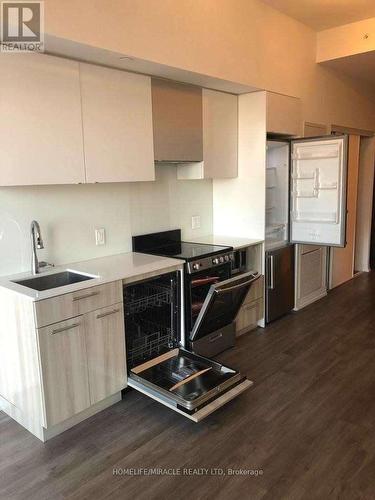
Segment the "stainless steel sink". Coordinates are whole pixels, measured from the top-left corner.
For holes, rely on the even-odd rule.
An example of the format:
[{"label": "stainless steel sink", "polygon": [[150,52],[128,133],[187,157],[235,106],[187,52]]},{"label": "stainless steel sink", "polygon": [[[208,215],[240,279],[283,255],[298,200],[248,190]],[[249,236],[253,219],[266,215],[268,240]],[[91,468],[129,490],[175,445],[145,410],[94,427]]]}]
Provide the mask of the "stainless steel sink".
[{"label": "stainless steel sink", "polygon": [[13,282],[28,288],[39,291],[43,291],[56,288],[61,287],[88,280],[94,279],[94,276],[85,275],[70,271],[63,271],[55,274],[43,275],[35,277],[22,280],[14,281]]}]

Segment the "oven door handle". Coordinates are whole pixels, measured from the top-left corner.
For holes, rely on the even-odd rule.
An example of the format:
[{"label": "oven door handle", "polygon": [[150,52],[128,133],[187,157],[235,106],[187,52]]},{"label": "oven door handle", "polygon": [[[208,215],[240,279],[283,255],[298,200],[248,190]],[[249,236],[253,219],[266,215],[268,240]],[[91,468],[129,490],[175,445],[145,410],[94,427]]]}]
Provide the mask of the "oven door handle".
[{"label": "oven door handle", "polygon": [[207,322],[206,327],[212,327],[212,321],[218,331],[218,323],[220,323],[220,328],[232,323],[237,315],[242,305],[245,295],[241,295],[232,297],[228,306],[228,310],[218,318],[215,312],[216,308],[214,306],[216,301],[216,306],[222,301],[221,297],[232,294],[233,291],[242,289],[243,293],[246,294],[251,285],[260,278],[260,274],[254,275],[254,273],[249,272],[239,276],[235,277],[222,282],[216,285],[212,285],[205,300],[190,334],[190,341],[195,341],[204,336],[204,329],[202,330],[203,325]]},{"label": "oven door handle", "polygon": [[259,279],[259,275],[258,277],[240,283],[231,287],[219,289],[215,290],[218,295],[233,291],[237,289],[239,289],[252,283],[256,280]]},{"label": "oven door handle", "polygon": [[[213,285],[217,294],[221,294],[235,290],[247,285],[251,284],[260,278],[260,274],[246,273],[246,274],[235,277],[225,281],[226,282],[221,282],[215,285]],[[249,277],[250,279],[226,288],[220,288],[226,285],[231,283],[235,283],[242,279],[242,281],[245,277]]]}]

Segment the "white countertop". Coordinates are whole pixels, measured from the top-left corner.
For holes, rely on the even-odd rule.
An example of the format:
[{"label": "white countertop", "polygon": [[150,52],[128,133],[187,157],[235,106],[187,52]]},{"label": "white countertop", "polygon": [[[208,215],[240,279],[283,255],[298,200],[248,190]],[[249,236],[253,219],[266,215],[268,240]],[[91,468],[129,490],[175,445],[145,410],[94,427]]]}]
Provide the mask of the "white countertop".
[{"label": "white countertop", "polygon": [[56,273],[67,270],[84,274],[95,276],[96,278],[73,284],[44,291],[37,291],[12,282],[16,280],[28,279],[34,277],[29,273],[23,273],[4,277],[0,277],[0,286],[7,289],[20,294],[34,301],[38,301],[68,293],[119,280],[126,282],[135,281],[136,277],[147,275],[151,276],[181,268],[185,262],[181,260],[132,252],[98,258],[80,262],[73,263],[48,269],[48,271],[42,272],[39,276]]},{"label": "white countertop", "polygon": [[241,249],[260,244],[264,243],[264,240],[256,239],[252,239],[240,237],[236,237],[220,235],[214,235],[213,234],[193,239],[193,237],[189,240],[198,243],[203,243],[216,245],[231,246],[236,250]]}]

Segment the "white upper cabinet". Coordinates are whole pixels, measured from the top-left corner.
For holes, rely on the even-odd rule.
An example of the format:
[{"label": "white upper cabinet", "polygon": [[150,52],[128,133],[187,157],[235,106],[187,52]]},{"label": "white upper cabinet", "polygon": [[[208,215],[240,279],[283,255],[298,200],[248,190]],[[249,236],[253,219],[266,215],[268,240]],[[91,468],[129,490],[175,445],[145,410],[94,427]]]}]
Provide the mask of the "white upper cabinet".
[{"label": "white upper cabinet", "polygon": [[178,176],[179,180],[190,179],[217,178],[235,178],[238,174],[238,96],[218,91],[203,89],[202,98],[203,130],[203,162],[199,163],[183,164],[178,167]]},{"label": "white upper cabinet", "polygon": [[155,179],[152,114],[151,85],[150,77],[101,67],[87,64],[80,64],[81,80],[82,106],[86,172],[86,183],[105,182],[150,181]]},{"label": "white upper cabinet", "polygon": [[333,136],[310,139],[304,139],[292,141],[292,166],[291,195],[291,241],[295,243],[335,246],[345,246],[346,214],[347,148],[347,136]]},{"label": "white upper cabinet", "polygon": [[79,76],[79,66],[77,62],[39,54],[1,54],[0,59],[1,74],[0,97],[0,149],[1,153],[0,166],[0,186],[58,184],[71,184],[84,182],[84,167]]},{"label": "white upper cabinet", "polygon": [[211,90],[203,89],[203,142],[204,174],[206,178],[230,178],[237,177],[238,169],[238,96]]},{"label": "white upper cabinet", "polygon": [[266,121],[267,125],[267,132],[293,136],[302,136],[302,117],[301,100],[297,98],[276,93],[270,92],[266,92],[267,106],[267,117]]}]

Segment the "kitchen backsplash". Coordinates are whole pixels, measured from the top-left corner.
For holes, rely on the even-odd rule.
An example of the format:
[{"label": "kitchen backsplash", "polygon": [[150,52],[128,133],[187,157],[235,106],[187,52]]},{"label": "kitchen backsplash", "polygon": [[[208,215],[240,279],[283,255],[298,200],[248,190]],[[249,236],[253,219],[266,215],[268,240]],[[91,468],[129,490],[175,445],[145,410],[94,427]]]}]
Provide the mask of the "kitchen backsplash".
[{"label": "kitchen backsplash", "polygon": [[[176,166],[163,165],[156,167],[156,182],[62,186],[13,187],[0,189],[0,276],[30,270],[31,251],[30,234],[30,223],[34,218],[40,223],[45,246],[45,250],[41,250],[37,253],[41,260],[61,264],[124,252],[131,251],[131,235],[182,227],[183,238],[192,240],[196,237],[212,233],[212,180],[188,181],[176,181]],[[102,246],[95,246],[95,228],[106,228],[106,244]],[[192,215],[201,215],[201,225],[199,229],[191,230],[191,219]]]}]

